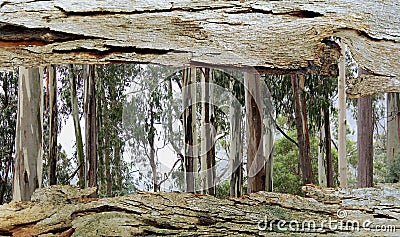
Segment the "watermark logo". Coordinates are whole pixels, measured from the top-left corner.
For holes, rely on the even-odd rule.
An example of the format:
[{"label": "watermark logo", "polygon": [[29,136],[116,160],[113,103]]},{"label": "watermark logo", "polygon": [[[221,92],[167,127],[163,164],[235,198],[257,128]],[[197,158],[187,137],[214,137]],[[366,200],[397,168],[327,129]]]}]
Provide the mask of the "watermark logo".
[{"label": "watermark logo", "polygon": [[348,212],[343,209],[339,209],[336,213],[336,218],[329,217],[325,220],[311,220],[306,219],[301,221],[297,220],[284,220],[278,219],[268,220],[266,215],[263,220],[259,220],[257,224],[258,230],[263,231],[291,232],[302,232],[306,231],[311,232],[334,231],[353,231],[357,232],[361,231],[382,232],[396,232],[396,225],[374,225],[372,221],[368,219],[360,221],[358,220],[348,218]]}]

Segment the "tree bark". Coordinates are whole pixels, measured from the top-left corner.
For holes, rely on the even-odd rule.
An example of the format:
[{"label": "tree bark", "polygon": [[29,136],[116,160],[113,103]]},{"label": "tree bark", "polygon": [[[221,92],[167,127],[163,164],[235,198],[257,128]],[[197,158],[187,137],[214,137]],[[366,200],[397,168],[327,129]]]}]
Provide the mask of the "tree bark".
[{"label": "tree bark", "polygon": [[49,144],[49,155],[48,159],[49,167],[49,185],[53,185],[57,184],[57,178],[56,173],[57,169],[58,147],[57,139],[58,133],[58,118],[57,95],[57,89],[56,68],[55,64],[48,67],[49,73],[49,109],[50,113],[49,122],[50,129]]},{"label": "tree bark", "polygon": [[373,187],[373,117],[372,96],[368,96],[366,97],[358,99],[357,127],[357,142],[358,158],[357,175],[358,179],[357,186],[360,188],[369,187]]},{"label": "tree bark", "polygon": [[338,164],[339,182],[339,186],[343,188],[347,188],[348,184],[348,167],[346,145],[346,136],[347,130],[346,125],[347,127],[346,116],[346,97],[345,90],[346,84],[345,86],[346,80],[346,70],[345,66],[346,62],[345,55],[345,45],[341,42],[341,55],[339,63],[338,91],[339,102],[338,129]]},{"label": "tree bark", "polygon": [[307,118],[306,107],[306,103],[304,93],[304,75],[299,74],[299,75],[292,76],[292,83],[294,103],[295,117],[296,128],[299,147],[299,153],[300,165],[302,173],[302,180],[303,184],[313,184],[314,182],[312,170],[312,166],[310,154],[310,145]]},{"label": "tree bark", "polygon": [[323,114],[324,122],[325,143],[326,166],[326,175],[327,187],[334,187],[333,172],[333,168],[332,151],[331,146],[332,142],[330,126],[330,115],[329,108],[324,108]]},{"label": "tree bark", "polygon": [[323,189],[312,186],[302,187],[308,198],[293,195],[267,192],[254,193],[238,198],[220,199],[207,195],[195,195],[187,193],[153,193],[141,192],[131,195],[102,199],[85,198],[93,193],[94,189],[79,190],[72,186],[52,186],[37,190],[32,198],[34,202],[22,203],[14,202],[0,207],[0,234],[7,236],[83,236],[87,237],[98,236],[239,236],[313,236],[317,237],[336,236],[349,236],[356,232],[358,236],[400,236],[398,208],[400,201],[392,196],[400,192],[399,186],[386,184],[373,188],[352,190],[346,192],[330,189]]},{"label": "tree bark", "polygon": [[326,143],[325,128],[321,126],[319,129],[319,135],[318,154],[318,185],[322,187],[327,187],[327,163],[325,158],[326,150]]},{"label": "tree bark", "polygon": [[35,189],[41,187],[42,183],[42,158],[43,152],[42,148],[43,134],[43,82],[38,68],[30,68],[20,67],[19,72],[18,99],[18,105],[16,141],[16,153],[13,180],[13,201],[29,201]]},{"label": "tree bark", "polygon": [[190,72],[196,68],[185,68],[183,71],[183,75],[182,82],[183,86],[182,90],[183,106],[184,112],[183,110],[184,136],[184,145],[185,149],[184,162],[185,175],[186,191],[189,192],[195,192],[194,176],[193,155],[193,146],[194,142],[193,131],[193,125],[194,127],[192,116],[193,118],[193,109],[192,111],[193,101],[192,94],[193,85],[191,85],[194,81],[195,78],[192,78],[192,73]]},{"label": "tree bark", "polygon": [[261,92],[260,79],[259,75],[251,73],[245,72],[245,97],[246,101],[247,135],[248,148],[247,151],[247,167],[248,187],[247,189],[248,193],[256,192],[265,190],[266,175],[265,172],[265,162],[263,142],[263,122],[262,118],[263,104]]},{"label": "tree bark", "polygon": [[71,103],[72,109],[71,107],[73,121],[74,123],[74,128],[77,151],[78,161],[79,172],[78,175],[79,180],[78,183],[81,188],[85,188],[85,161],[84,152],[83,141],[80,123],[79,116],[79,110],[77,94],[77,87],[76,78],[73,72],[73,65],[69,65],[69,79],[71,94]]},{"label": "tree bark", "polygon": [[97,178],[97,167],[98,163],[97,156],[97,126],[96,109],[95,74],[95,65],[90,65],[88,66],[84,66],[85,90],[85,112],[86,146],[86,166],[85,164],[86,171],[85,178],[87,187],[97,187],[98,183]]},{"label": "tree bark", "polygon": [[398,116],[400,111],[400,98],[399,93],[387,93],[387,158],[386,163],[388,180],[386,181],[393,182],[395,179],[393,172],[392,174],[394,164],[399,161],[398,157],[400,156],[400,134],[399,130],[400,128],[399,123],[400,121]]},{"label": "tree bark", "polygon": [[242,109],[240,104],[237,98],[240,92],[239,90],[240,82],[232,78],[230,83],[231,91],[230,114],[230,149],[229,153],[230,161],[230,175],[231,173],[230,182],[230,196],[235,197],[240,197],[243,192],[243,150],[242,141],[243,143],[242,134],[242,125],[241,127],[242,119]]}]

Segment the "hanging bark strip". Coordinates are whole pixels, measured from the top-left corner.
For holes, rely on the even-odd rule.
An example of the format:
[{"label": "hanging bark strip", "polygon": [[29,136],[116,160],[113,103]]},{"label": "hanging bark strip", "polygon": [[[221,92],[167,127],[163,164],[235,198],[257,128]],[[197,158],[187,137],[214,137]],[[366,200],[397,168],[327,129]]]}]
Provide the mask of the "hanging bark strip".
[{"label": "hanging bark strip", "polygon": [[304,95],[304,75],[300,74],[292,76],[292,83],[294,103],[295,117],[297,135],[299,146],[299,153],[300,165],[302,173],[302,178],[303,184],[312,184],[314,183],[310,153],[310,146],[309,139],[307,118],[306,107],[306,103]]},{"label": "hanging bark strip", "polygon": [[57,142],[58,128],[58,118],[57,95],[57,90],[56,69],[56,65],[52,65],[48,67],[49,74],[48,72],[49,78],[48,88],[49,96],[49,108],[50,114],[49,123],[50,127],[49,148],[49,185],[53,185],[57,184],[56,172],[57,164],[57,156],[58,146]]},{"label": "hanging bark strip", "polygon": [[90,65],[88,66],[84,66],[85,90],[85,110],[86,148],[86,178],[86,187],[97,187],[98,184],[97,179],[97,167],[98,163],[97,158],[97,126],[96,111],[95,78],[95,65]]},{"label": "hanging bark strip", "polygon": [[245,72],[245,88],[247,127],[248,146],[247,153],[248,194],[249,193],[265,190],[265,183],[266,179],[265,175],[265,162],[263,142],[263,124],[262,119],[263,103],[261,95],[260,79],[259,75],[252,73]]},{"label": "hanging bark strip", "polygon": [[357,186],[360,188],[369,187],[373,187],[373,117],[372,96],[366,96],[368,97],[359,98],[358,101],[357,126],[357,142],[358,158],[357,173],[358,181]]},{"label": "hanging bark strip", "polygon": [[13,180],[13,200],[18,201],[29,201],[35,189],[41,187],[42,183],[42,149],[43,113],[43,82],[38,68],[30,68],[20,67],[18,89],[18,105],[16,141],[16,153]]}]

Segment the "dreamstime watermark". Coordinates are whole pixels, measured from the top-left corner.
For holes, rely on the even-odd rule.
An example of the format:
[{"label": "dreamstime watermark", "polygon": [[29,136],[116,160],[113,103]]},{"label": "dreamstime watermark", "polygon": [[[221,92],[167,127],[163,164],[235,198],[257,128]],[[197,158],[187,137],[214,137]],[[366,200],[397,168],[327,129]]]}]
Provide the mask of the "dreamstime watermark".
[{"label": "dreamstime watermark", "polygon": [[263,220],[259,220],[257,224],[258,226],[258,230],[263,231],[294,232],[302,232],[306,231],[311,232],[319,232],[328,230],[331,231],[354,231],[389,232],[396,232],[396,225],[381,225],[375,224],[369,219],[361,221],[356,220],[352,219],[348,219],[348,214],[346,210],[339,209],[336,214],[337,218],[330,217],[326,220],[322,220],[318,221],[314,220],[308,220],[306,219],[301,221],[297,220],[288,220],[288,221],[279,219],[269,220],[266,215]]}]

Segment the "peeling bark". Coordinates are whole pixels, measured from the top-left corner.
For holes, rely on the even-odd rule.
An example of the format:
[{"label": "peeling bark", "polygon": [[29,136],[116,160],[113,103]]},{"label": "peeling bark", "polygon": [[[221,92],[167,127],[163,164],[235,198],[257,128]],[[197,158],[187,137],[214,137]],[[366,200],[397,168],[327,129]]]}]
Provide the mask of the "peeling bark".
[{"label": "peeling bark", "polygon": [[209,1],[199,0],[193,1],[175,0],[170,2],[142,1],[133,3],[127,0],[94,2],[86,1],[10,1],[0,0],[0,63],[3,67],[74,63],[112,63],[116,62],[147,63],[155,63],[179,66],[191,64],[196,65],[220,67],[256,68],[260,72],[297,73],[310,71],[324,75],[334,76],[338,74],[336,63],[340,55],[340,49],[328,39],[333,36],[341,38],[348,46],[363,72],[358,80],[348,82],[348,93],[353,96],[361,96],[382,91],[400,91],[399,81],[400,75],[400,34],[398,29],[400,8],[396,0],[377,1],[341,0],[315,1],[306,2],[298,0],[290,1]]},{"label": "peeling bark", "polygon": [[42,156],[43,152],[42,148],[43,114],[43,82],[38,68],[30,68],[20,67],[19,75],[18,96],[18,107],[16,133],[16,153],[13,180],[13,200],[18,201],[29,201],[35,189],[41,187],[42,183]]},{"label": "peeling bark", "polygon": [[[395,197],[400,195],[400,187],[396,184],[385,184],[374,188],[347,190],[321,189],[313,186],[306,186],[302,188],[311,199],[292,195],[266,192],[255,193],[238,198],[231,198],[222,200],[208,195],[198,195],[187,193],[150,193],[142,192],[132,195],[101,199],[86,198],[95,192],[94,188],[80,190],[72,186],[52,186],[37,190],[32,197],[32,202],[13,202],[0,207],[0,234],[10,236],[135,236],[163,236],[167,235],[180,236],[297,236],[347,236],[351,235],[364,236],[398,236],[400,232],[399,210],[400,202]],[[305,221],[314,221],[316,226],[299,231],[291,231],[289,227],[294,225],[290,221],[296,221],[301,225]],[[338,227],[340,222],[346,225],[347,221],[354,221],[358,224],[359,230],[346,229],[342,227]],[[394,231],[374,231],[377,226],[394,227]],[[344,218],[338,218],[338,212],[345,213]],[[367,229],[362,226],[367,220],[369,224]],[[278,228],[278,221],[286,230]],[[330,219],[332,224],[327,224]]]}]

